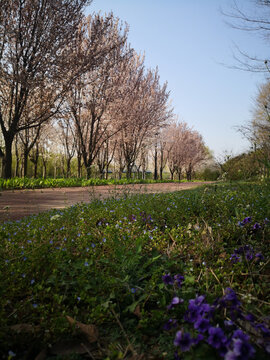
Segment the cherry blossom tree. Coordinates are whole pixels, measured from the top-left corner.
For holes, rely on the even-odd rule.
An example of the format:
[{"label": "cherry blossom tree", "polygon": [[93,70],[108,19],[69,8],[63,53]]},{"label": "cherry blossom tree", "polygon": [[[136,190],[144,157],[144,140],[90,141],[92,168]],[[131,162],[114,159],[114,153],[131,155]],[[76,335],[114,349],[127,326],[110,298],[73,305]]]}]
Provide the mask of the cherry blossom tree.
[{"label": "cherry blossom tree", "polygon": [[[122,28],[122,26],[117,18],[111,14],[104,18],[99,15],[87,18],[86,26],[87,30],[80,46],[84,48],[86,43],[88,49],[102,48],[105,55],[101,63],[93,69],[82,76],[69,91],[67,102],[69,110],[72,115],[75,126],[82,157],[87,173],[88,179],[91,175],[91,168],[103,144],[119,130],[119,121],[113,124],[112,118],[110,114],[111,108],[116,106],[117,102],[120,102],[123,95],[121,91],[123,88],[123,74],[127,65],[128,58],[130,57],[131,51],[126,43],[127,35],[127,27]],[[103,38],[96,43],[91,37],[92,28],[97,22],[103,30]]]}]

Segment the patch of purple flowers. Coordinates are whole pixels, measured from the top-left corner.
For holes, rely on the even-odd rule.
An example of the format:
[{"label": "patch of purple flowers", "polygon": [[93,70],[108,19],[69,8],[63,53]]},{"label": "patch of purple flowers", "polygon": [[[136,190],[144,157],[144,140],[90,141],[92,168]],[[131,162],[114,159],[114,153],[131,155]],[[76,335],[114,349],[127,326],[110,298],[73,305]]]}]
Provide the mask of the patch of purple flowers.
[{"label": "patch of purple flowers", "polygon": [[167,273],[162,276],[162,281],[167,285],[177,285],[178,288],[181,288],[184,280],[184,276],[183,276],[179,274],[174,275],[174,277],[173,277],[168,273]]},{"label": "patch of purple flowers", "polygon": [[166,274],[162,276],[162,281],[167,285],[173,285],[173,279],[171,275],[170,274]]},{"label": "patch of purple flowers", "polygon": [[251,222],[251,217],[250,216],[245,218],[243,220],[237,224],[239,224],[239,226],[244,226],[249,223]]},{"label": "patch of purple flowers", "polygon": [[213,308],[207,303],[205,303],[205,297],[201,295],[199,296],[198,296],[194,299],[189,300],[188,310],[186,312],[184,316],[185,321],[192,323],[197,323],[196,327],[197,325],[198,327],[202,318],[207,319],[209,319],[211,316]]},{"label": "patch of purple flowers", "polygon": [[253,346],[248,342],[249,340],[249,336],[238,329],[233,334],[230,349],[226,354],[225,356],[225,360],[244,360],[252,358],[255,354],[255,350]]},{"label": "patch of purple flowers", "polygon": [[241,262],[243,257],[248,261],[254,260],[253,259],[262,261],[264,258],[262,254],[260,252],[256,253],[255,252],[251,245],[244,245],[246,246],[242,246],[237,249],[235,249],[233,254],[231,255],[230,259],[232,262],[233,263]]},{"label": "patch of purple flowers", "polygon": [[210,327],[208,331],[209,336],[207,340],[208,344],[209,344],[216,349],[220,349],[221,348],[227,344],[228,340],[223,331],[220,327]]},{"label": "patch of purple flowers", "polygon": [[181,331],[177,331],[175,338],[174,343],[175,346],[179,346],[182,352],[184,352],[190,350],[190,349],[193,344],[193,340],[190,335],[189,333],[184,333]]}]

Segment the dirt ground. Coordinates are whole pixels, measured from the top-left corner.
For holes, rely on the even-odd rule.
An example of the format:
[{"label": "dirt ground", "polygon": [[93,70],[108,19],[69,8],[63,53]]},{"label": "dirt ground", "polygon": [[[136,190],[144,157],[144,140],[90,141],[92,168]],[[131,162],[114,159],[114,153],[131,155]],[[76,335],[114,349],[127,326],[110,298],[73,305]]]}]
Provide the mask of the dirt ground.
[{"label": "dirt ground", "polygon": [[42,212],[52,209],[61,209],[81,202],[86,203],[90,202],[95,199],[103,199],[109,197],[119,197],[125,195],[139,193],[153,193],[178,191],[192,188],[209,183],[207,182],[202,182],[200,183],[173,183],[147,184],[113,185],[86,187],[62,188],[55,188],[28,190],[5,190],[0,193],[0,222],[11,220],[18,220],[25,216]]}]

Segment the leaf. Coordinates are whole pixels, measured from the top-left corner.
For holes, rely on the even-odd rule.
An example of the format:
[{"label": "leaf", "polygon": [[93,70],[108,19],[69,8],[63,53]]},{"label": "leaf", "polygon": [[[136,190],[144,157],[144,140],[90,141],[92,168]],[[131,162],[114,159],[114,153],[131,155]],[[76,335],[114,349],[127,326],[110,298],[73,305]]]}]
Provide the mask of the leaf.
[{"label": "leaf", "polygon": [[195,279],[194,276],[185,276],[185,284],[187,285],[191,285],[195,283]]},{"label": "leaf", "polygon": [[36,325],[36,326],[31,324],[23,323],[19,324],[18,324],[10,326],[10,329],[18,333],[24,332],[25,333],[32,333],[36,332],[40,330],[40,326]]},{"label": "leaf", "polygon": [[90,324],[88,325],[77,321],[69,316],[66,316],[67,319],[69,323],[73,326],[75,325],[76,328],[80,329],[82,333],[86,336],[87,340],[91,343],[96,342],[98,339],[98,328],[94,325]]},{"label": "leaf", "polygon": [[141,301],[146,299],[147,298],[147,294],[143,294],[138,300],[134,302],[130,305],[126,307],[124,311],[126,312],[128,311],[132,313],[134,313],[136,311],[136,307],[140,305],[139,304]]},{"label": "leaf", "polygon": [[140,309],[140,305],[138,304],[135,309],[134,311],[134,315],[136,315],[140,320],[142,317]]}]

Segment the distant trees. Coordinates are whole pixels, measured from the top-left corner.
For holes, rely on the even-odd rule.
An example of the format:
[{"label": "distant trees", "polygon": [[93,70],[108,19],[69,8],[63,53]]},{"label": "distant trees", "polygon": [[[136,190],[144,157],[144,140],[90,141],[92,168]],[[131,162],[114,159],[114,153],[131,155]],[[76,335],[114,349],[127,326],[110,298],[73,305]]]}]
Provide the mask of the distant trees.
[{"label": "distant trees", "polygon": [[163,141],[166,139],[165,144],[165,155],[168,160],[168,165],[171,175],[171,179],[173,179],[175,172],[178,176],[180,182],[182,174],[185,170],[187,180],[191,180],[192,176],[192,172],[194,171],[196,165],[203,161],[207,157],[207,152],[201,135],[197,131],[190,129],[186,123],[173,123],[165,130],[165,134]]},{"label": "distant trees", "polygon": [[[183,170],[191,179],[191,173],[198,161],[203,158],[203,142],[199,135],[184,124],[170,124],[175,117],[169,102],[169,92],[166,84],[161,84],[157,69],[145,69],[144,58],[133,50],[127,41],[128,27],[112,14],[104,16],[96,14],[87,17],[83,17],[83,8],[92,1],[84,0],[32,0],[24,0],[0,1],[0,155],[3,159],[3,176],[8,178],[14,175],[27,176],[31,163],[34,177],[41,173],[45,178],[52,169],[55,177],[59,172],[68,177],[74,172],[73,159],[77,165],[77,175],[82,176],[83,171],[89,179],[92,175],[93,166],[97,169],[101,177],[108,175],[110,165],[117,169],[120,177],[124,171],[129,179],[134,170],[145,175],[149,162],[149,155],[154,153],[155,165],[155,178],[162,175],[166,164],[173,164],[172,177],[177,172],[179,179]],[[11,163],[16,158],[15,169]]]}]

